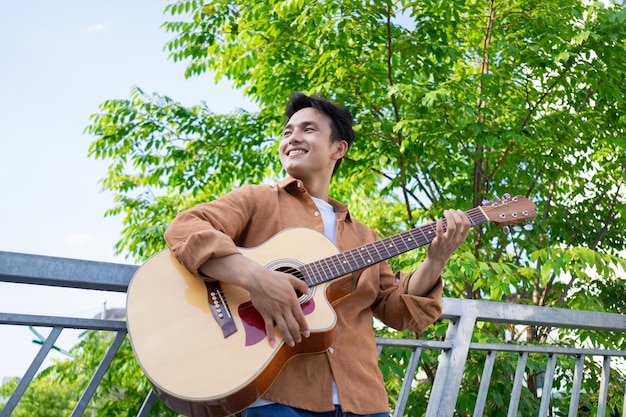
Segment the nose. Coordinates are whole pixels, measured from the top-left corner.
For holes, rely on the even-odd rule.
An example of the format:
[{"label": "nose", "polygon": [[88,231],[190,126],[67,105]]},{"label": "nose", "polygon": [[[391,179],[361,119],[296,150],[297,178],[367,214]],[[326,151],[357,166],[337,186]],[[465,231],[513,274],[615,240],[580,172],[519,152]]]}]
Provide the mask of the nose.
[{"label": "nose", "polygon": [[294,129],[287,139],[287,143],[290,144],[298,143],[301,142],[301,137],[299,129]]}]

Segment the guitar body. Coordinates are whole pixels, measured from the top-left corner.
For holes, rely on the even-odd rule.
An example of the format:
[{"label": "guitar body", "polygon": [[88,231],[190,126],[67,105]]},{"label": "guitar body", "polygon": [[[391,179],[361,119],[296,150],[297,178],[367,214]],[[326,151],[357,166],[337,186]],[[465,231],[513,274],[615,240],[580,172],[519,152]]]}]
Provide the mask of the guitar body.
[{"label": "guitar body", "polygon": [[[285,344],[278,333],[275,348],[269,346],[260,317],[251,306],[249,293],[240,287],[221,282],[221,288],[236,330],[226,337],[222,328],[210,310],[212,296],[204,281],[188,272],[167,249],[150,258],[136,273],[129,286],[127,301],[128,329],[133,349],[141,367],[159,397],[174,410],[185,415],[219,417],[230,415],[241,411],[263,395],[288,360],[300,354],[324,352],[332,345],[336,316],[331,304],[349,293],[352,279],[341,277],[311,289],[310,299],[301,301],[312,335],[293,348]],[[305,228],[292,228],[279,233],[262,245],[252,249],[240,249],[243,255],[272,270],[290,269],[338,253],[335,245],[322,234],[314,230]]]}]

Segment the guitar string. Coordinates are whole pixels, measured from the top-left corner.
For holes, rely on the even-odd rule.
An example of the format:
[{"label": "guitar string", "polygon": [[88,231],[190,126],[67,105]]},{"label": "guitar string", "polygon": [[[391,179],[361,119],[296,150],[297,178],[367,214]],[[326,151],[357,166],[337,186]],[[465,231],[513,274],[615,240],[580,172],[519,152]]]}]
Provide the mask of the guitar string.
[{"label": "guitar string", "polygon": [[[308,285],[315,285],[328,280],[329,269],[328,264],[332,265],[339,275],[333,277],[331,273],[330,279],[345,275],[392,257],[432,242],[436,233],[436,223],[429,223],[384,239],[356,248],[304,265],[302,269],[306,270],[305,281],[309,278]],[[495,203],[471,209],[466,212],[473,227],[489,220],[485,213],[497,210],[509,202],[499,204]],[[372,256],[369,249],[371,246],[379,257]],[[445,231],[448,227],[445,217],[442,221]],[[389,256],[384,257],[379,249],[384,249]],[[347,259],[348,255],[352,257],[354,263],[350,263]],[[428,236],[423,231],[429,227]],[[421,232],[421,236],[415,236],[416,232]],[[368,256],[367,258],[363,256],[364,251]],[[326,263],[326,267],[322,267],[322,263]],[[356,253],[361,260],[357,260]],[[321,273],[327,277],[320,277]],[[404,239],[408,237],[409,243]],[[356,264],[356,267],[349,267]],[[395,250],[390,251],[390,247]]]},{"label": "guitar string", "polygon": [[[430,228],[429,235],[433,236],[435,225],[433,223],[424,225],[418,227],[391,237],[385,238],[357,248],[354,248],[336,255],[318,260],[303,266],[305,272],[305,282],[307,276],[313,285],[327,281],[328,271],[328,264],[332,265],[338,273],[337,277],[371,265],[431,242],[434,238],[430,238],[424,233],[423,229]],[[478,207],[466,212],[472,225],[486,221],[485,217]],[[346,268],[346,256],[351,256],[357,268]],[[372,247],[375,250],[378,257],[372,257],[368,247]],[[385,249],[389,257],[382,256],[380,249]],[[413,236],[417,231],[421,232],[423,239],[418,236]],[[444,231],[447,226],[444,218]],[[409,237],[409,243],[407,243],[405,237]],[[363,257],[364,253],[367,253],[368,257]],[[394,248],[394,251],[390,251],[389,247]],[[352,265],[348,260],[347,265]],[[356,253],[361,261],[355,256]]]},{"label": "guitar string", "polygon": [[[313,262],[306,267],[313,270],[313,274],[309,274],[314,284],[326,281],[326,279],[319,277],[320,273],[327,273],[324,268],[320,268],[321,261],[332,263],[339,272],[339,276],[344,275],[372,264],[388,258],[381,256],[379,247],[383,247],[391,257],[423,245],[433,240],[425,235],[423,229],[430,228],[429,235],[433,235],[435,224],[427,224],[406,232],[374,242],[370,244],[344,252],[322,260]],[[477,223],[486,221],[480,209],[476,208],[466,212],[473,226]],[[345,259],[341,260],[350,254],[356,262],[357,267],[355,269],[345,268]],[[378,255],[376,261],[363,257],[363,252],[367,251],[370,256],[368,249],[371,245]],[[404,236],[410,236],[409,241],[415,239],[418,243],[417,245],[407,243]],[[417,230],[422,233],[423,240],[418,236],[412,236]],[[356,259],[354,255],[355,251],[361,257],[361,263]],[[395,252],[390,252],[389,247],[395,247]],[[342,266],[342,271],[338,270],[338,266]],[[443,224],[445,229],[445,218]],[[388,247],[386,242],[390,242]]]}]

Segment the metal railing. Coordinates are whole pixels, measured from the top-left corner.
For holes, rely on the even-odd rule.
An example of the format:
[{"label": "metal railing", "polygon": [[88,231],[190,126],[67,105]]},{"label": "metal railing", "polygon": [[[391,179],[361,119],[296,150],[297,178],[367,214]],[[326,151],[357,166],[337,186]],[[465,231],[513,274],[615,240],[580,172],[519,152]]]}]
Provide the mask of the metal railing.
[{"label": "metal railing", "polygon": [[[617,416],[615,409],[608,410],[608,388],[613,364],[626,358],[625,349],[571,347],[501,343],[477,343],[471,341],[475,326],[481,322],[592,330],[626,334],[626,319],[623,315],[490,302],[444,298],[442,321],[449,322],[444,340],[423,340],[378,338],[379,353],[388,348],[405,348],[411,352],[407,363],[402,385],[393,409],[393,417],[405,416],[410,394],[420,374],[420,358],[424,350],[433,350],[439,353],[437,369],[429,395],[426,417],[453,417],[460,391],[472,387],[461,387],[469,352],[486,352],[480,383],[477,390],[473,416],[483,416],[497,354],[505,352],[517,355],[517,364],[509,399],[507,417],[517,416],[529,355],[546,355],[542,393],[551,393],[557,389],[567,389],[571,395],[568,416],[576,416],[579,408],[578,400],[581,393],[581,383],[586,357],[600,358],[602,371],[598,384],[597,417]],[[125,292],[137,266],[41,256],[0,251],[0,282]],[[19,403],[63,329],[80,329],[111,331],[115,336],[100,364],[72,412],[71,416],[82,416],[86,411],[89,402],[126,336],[126,321],[30,315],[0,311],[0,325],[35,326],[50,327],[51,331],[12,394],[0,412],[0,417],[8,417]],[[561,355],[575,358],[576,363],[570,387],[553,387],[557,359]],[[148,416],[157,397],[151,391],[136,416]],[[542,395],[540,407],[535,414],[541,417],[550,415],[550,403],[552,395]],[[626,417],[626,397],[621,404],[621,416]]]}]

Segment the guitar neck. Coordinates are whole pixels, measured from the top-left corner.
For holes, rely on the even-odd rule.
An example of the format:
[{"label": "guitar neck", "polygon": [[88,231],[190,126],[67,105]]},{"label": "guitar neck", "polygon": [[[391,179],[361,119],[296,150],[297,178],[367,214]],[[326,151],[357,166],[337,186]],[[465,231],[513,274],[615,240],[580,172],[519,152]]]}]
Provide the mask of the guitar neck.
[{"label": "guitar neck", "polygon": [[[364,245],[340,253],[302,266],[300,270],[305,282],[310,287],[347,275],[432,242],[436,236],[436,222],[432,222],[398,234]],[[479,206],[466,212],[472,226],[477,226],[489,220]],[[446,220],[442,218],[444,231],[447,227]]]}]

